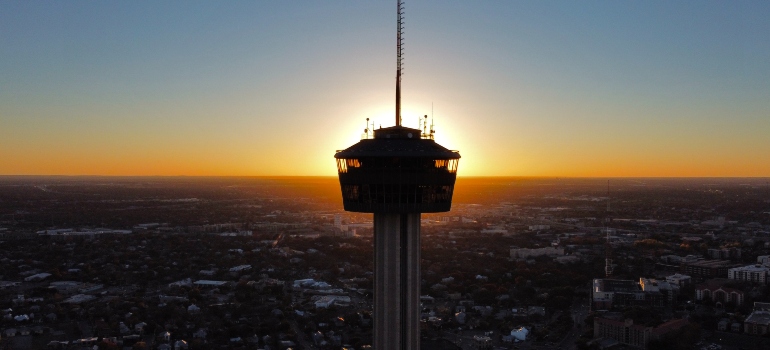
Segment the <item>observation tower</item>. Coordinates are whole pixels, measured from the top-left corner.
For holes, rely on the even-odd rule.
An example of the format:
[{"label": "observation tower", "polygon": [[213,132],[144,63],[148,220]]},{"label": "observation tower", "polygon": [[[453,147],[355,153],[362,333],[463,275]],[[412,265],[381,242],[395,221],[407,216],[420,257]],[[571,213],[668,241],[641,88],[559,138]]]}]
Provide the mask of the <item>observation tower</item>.
[{"label": "observation tower", "polygon": [[346,211],[374,214],[374,349],[381,350],[420,349],[420,231],[421,213],[445,212],[450,210],[458,162],[460,157],[459,152],[449,150],[435,142],[433,126],[428,129],[427,114],[422,122],[422,130],[401,126],[401,106],[402,38],[403,4],[397,1],[397,61],[395,126],[371,130],[368,118],[364,136],[359,142],[335,154],[344,207]]}]

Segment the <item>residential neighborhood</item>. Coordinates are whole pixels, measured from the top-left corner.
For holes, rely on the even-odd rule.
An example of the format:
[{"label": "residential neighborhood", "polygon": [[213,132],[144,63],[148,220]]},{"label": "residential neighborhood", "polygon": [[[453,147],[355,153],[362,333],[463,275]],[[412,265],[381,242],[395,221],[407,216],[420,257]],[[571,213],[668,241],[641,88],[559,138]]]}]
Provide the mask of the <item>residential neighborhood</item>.
[{"label": "residential neighborhood", "polygon": [[[0,349],[371,349],[372,335],[373,246],[371,216],[342,212],[332,190],[335,181],[222,179],[183,184],[170,180],[139,182],[66,181],[2,179],[0,191]],[[760,349],[770,346],[770,198],[763,183],[672,183],[651,179],[644,184],[617,180],[608,196],[605,182],[514,179],[499,183],[469,183],[450,213],[422,216],[421,332],[423,349]]]}]

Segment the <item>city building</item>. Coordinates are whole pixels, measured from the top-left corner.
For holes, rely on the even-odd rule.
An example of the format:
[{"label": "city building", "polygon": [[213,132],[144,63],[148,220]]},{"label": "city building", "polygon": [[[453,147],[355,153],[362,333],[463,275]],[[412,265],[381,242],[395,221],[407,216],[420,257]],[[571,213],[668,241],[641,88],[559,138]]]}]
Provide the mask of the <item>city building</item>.
[{"label": "city building", "polygon": [[732,247],[730,248],[723,248],[719,249],[711,248],[713,249],[708,249],[707,253],[710,258],[715,259],[725,259],[736,260],[741,258],[741,248]]},{"label": "city building", "polygon": [[38,273],[31,276],[24,278],[24,281],[27,282],[32,282],[41,281],[51,276],[51,274],[49,273]]},{"label": "city building", "polygon": [[701,261],[689,262],[682,262],[680,268],[680,272],[693,277],[704,278],[725,278],[729,269],[737,265],[725,260],[699,260]]},{"label": "city building", "polygon": [[666,281],[660,281],[655,279],[641,278],[639,284],[644,293],[644,297],[647,305],[657,307],[672,306],[679,291],[679,287]]},{"label": "city building", "polygon": [[692,279],[691,276],[681,274],[677,273],[678,274],[671,275],[666,277],[666,281],[681,288],[684,287],[688,286],[692,283]]},{"label": "city building", "polygon": [[696,300],[711,300],[716,303],[733,303],[736,305],[743,305],[745,298],[745,293],[742,291],[734,288],[723,286],[731,280],[724,279],[713,279],[715,280],[710,280],[696,286],[695,290],[696,294]]},{"label": "city building", "polygon": [[689,320],[685,318],[681,319],[674,319],[659,325],[652,330],[651,335],[651,340],[663,340],[677,334],[676,332],[680,330],[684,327],[690,324]]},{"label": "city building", "polygon": [[643,299],[643,293],[639,285],[636,281],[630,280],[594,279],[591,294],[591,306],[592,310],[610,310],[616,305],[629,305],[634,303],[635,301]]},{"label": "city building", "polygon": [[765,266],[758,264],[754,265],[750,265],[741,267],[732,268],[728,270],[728,278],[734,280],[744,281],[762,284],[767,284],[768,278],[770,274],[770,267]]},{"label": "city building", "polygon": [[202,287],[220,287],[228,284],[230,282],[224,281],[203,280],[198,280],[193,283],[194,285]]},{"label": "city building", "polygon": [[527,259],[535,257],[544,256],[560,256],[564,255],[564,249],[555,247],[546,247],[542,248],[510,248],[510,257],[513,259]]},{"label": "city building", "polygon": [[618,320],[600,317],[594,317],[594,339],[602,338],[613,339],[619,343],[638,348],[645,348],[650,339],[652,327],[647,327],[634,323],[633,319]]},{"label": "city building", "polygon": [[[766,265],[770,265],[770,255],[763,255],[757,257],[757,264]],[[770,243],[770,242],[766,242],[766,244],[769,243]]]},{"label": "city building", "polygon": [[599,279],[594,279],[591,294],[591,309],[595,311],[604,310],[611,310],[624,307],[633,306],[642,306],[656,308],[661,308],[670,307],[678,294],[678,287],[675,286],[665,281],[660,281],[653,279],[640,278],[639,282],[631,280]]},{"label": "city building", "polygon": [[627,346],[638,348],[647,348],[649,341],[654,340],[662,340],[672,337],[678,331],[689,324],[688,319],[674,319],[654,327],[649,327],[634,323],[633,319],[621,319],[619,315],[610,314],[605,316],[599,316],[594,319],[594,339],[610,339]]},{"label": "city building", "polygon": [[229,272],[239,272],[251,270],[252,266],[247,264],[245,265],[241,265],[230,268]]},{"label": "city building", "polygon": [[582,261],[581,256],[575,255],[569,255],[565,256],[559,256],[553,259],[557,262],[563,264],[573,264]]},{"label": "city building", "polygon": [[770,303],[755,302],[753,312],[744,320],[744,333],[755,335],[764,335],[770,332]]}]

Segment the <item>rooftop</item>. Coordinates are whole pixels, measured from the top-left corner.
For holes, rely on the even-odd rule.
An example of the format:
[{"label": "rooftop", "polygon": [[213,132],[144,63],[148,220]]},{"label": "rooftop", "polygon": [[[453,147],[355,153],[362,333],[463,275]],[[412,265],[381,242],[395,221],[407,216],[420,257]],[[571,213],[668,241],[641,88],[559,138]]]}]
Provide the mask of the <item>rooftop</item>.
[{"label": "rooftop", "polygon": [[766,272],[770,271],[770,268],[764,266],[758,265],[747,265],[749,266],[744,266],[732,268],[729,270],[733,271],[737,271],[736,270],[740,271],[753,272]]},{"label": "rooftop", "polygon": [[770,311],[753,311],[745,321],[747,323],[752,323],[759,324],[770,325]]},{"label": "rooftop", "polygon": [[686,264],[690,266],[707,267],[732,267],[734,264],[729,261],[725,260],[702,260],[698,261],[688,263]]},{"label": "rooftop", "polygon": [[392,156],[401,157],[427,157],[445,159],[460,159],[459,152],[449,150],[432,140],[418,139],[365,139],[344,150],[340,151],[335,154],[335,158],[342,158],[347,159],[365,157],[388,157]]},{"label": "rooftop", "polygon": [[640,291],[640,286],[636,281],[632,280],[625,280],[603,279],[594,279],[594,288],[595,292],[633,292]]}]

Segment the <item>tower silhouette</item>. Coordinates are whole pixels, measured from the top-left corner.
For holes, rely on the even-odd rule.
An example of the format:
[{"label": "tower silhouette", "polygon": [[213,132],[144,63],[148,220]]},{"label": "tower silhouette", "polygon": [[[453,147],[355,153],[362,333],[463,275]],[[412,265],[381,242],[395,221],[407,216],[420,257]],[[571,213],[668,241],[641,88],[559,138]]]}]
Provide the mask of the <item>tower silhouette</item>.
[{"label": "tower silhouette", "polygon": [[374,214],[374,348],[380,350],[419,349],[420,280],[420,231],[421,213],[445,212],[450,210],[458,162],[460,157],[459,152],[448,150],[435,142],[433,126],[427,131],[427,115],[423,121],[425,128],[421,130],[401,126],[400,100],[401,96],[402,36],[403,6],[401,1],[397,1],[397,16],[398,20],[397,45],[396,107],[395,126],[370,130],[367,120],[366,136],[357,143],[335,154],[344,207],[348,211]]}]

